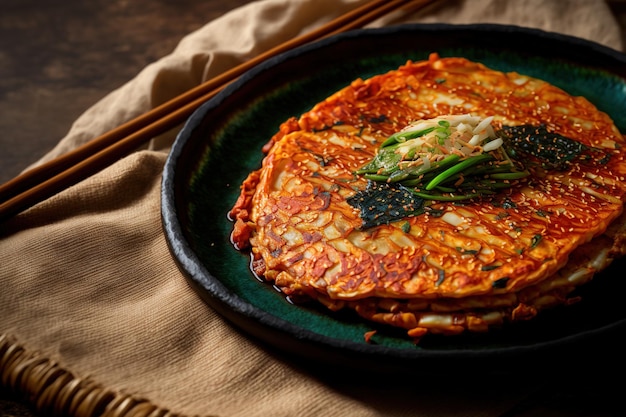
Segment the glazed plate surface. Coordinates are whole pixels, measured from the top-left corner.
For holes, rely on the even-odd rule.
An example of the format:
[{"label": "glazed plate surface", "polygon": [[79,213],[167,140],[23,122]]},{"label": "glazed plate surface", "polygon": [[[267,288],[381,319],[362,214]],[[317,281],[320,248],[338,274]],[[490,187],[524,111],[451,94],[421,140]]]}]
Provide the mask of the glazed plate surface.
[{"label": "glazed plate surface", "polygon": [[299,115],[358,77],[365,78],[395,69],[409,60],[424,60],[434,51],[443,57],[461,56],[501,71],[514,71],[548,81],[574,95],[582,95],[612,117],[621,132],[626,132],[626,57],[618,52],[584,40],[523,28],[494,25],[405,25],[380,29],[360,30],[336,36],[281,55],[253,69],[197,110],[180,132],[165,166],[162,189],[163,230],[173,255],[193,287],[205,301],[243,332],[287,355],[324,364],[377,371],[400,371],[418,369],[498,368],[513,360],[539,358],[566,365],[572,358],[615,340],[626,325],[626,309],[620,306],[626,286],[622,277],[626,262],[620,259],[581,290],[583,301],[575,305],[546,312],[530,322],[516,324],[488,334],[428,338],[416,345],[396,331],[378,332],[374,343],[366,344],[363,336],[373,325],[346,314],[334,314],[310,305],[293,305],[271,286],[256,279],[250,271],[248,254],[236,251],[228,240],[233,226],[226,215],[238,197],[240,184],[251,171],[259,168],[263,156],[261,148],[287,118]]}]

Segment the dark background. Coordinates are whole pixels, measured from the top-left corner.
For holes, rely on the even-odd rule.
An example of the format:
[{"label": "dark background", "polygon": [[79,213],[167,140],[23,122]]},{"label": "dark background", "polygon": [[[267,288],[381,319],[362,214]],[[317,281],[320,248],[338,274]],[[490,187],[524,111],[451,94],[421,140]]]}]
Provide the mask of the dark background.
[{"label": "dark background", "polygon": [[1,0],[0,6],[0,82],[0,183],[6,182],[48,151],[67,133],[72,123],[81,113],[108,93],[124,84],[148,64],[170,53],[182,37],[233,8],[246,3],[251,0],[88,0]]}]

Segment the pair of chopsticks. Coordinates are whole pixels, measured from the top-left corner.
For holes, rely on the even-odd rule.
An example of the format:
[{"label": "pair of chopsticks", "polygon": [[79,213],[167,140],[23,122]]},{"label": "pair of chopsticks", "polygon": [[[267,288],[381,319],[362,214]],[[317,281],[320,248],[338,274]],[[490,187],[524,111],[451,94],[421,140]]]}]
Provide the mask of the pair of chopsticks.
[{"label": "pair of chopsticks", "polygon": [[94,174],[134,151],[154,137],[183,123],[200,105],[214,96],[227,85],[256,65],[276,55],[300,46],[335,34],[362,27],[375,20],[396,10],[400,10],[407,14],[414,12],[426,6],[436,0],[373,0],[329,22],[318,29],[286,42],[253,58],[248,61],[221,74],[171,100],[59,157],[29,170],[0,186],[0,222],[23,211]]}]

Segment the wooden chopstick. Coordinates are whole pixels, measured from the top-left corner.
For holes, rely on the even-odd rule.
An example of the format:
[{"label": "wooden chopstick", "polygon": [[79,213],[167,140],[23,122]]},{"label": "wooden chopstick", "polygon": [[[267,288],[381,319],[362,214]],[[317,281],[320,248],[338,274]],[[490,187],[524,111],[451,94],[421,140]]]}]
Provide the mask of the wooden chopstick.
[{"label": "wooden chopstick", "polygon": [[373,0],[331,21],[315,30],[279,45],[219,75],[196,87],[65,154],[29,170],[0,186],[0,222],[44,200],[94,174],[135,150],[154,137],[183,123],[200,105],[214,96],[223,88],[245,72],[262,62],[274,56],[310,42],[332,35],[361,27],[393,11],[403,8],[414,11],[429,4],[435,0]]}]

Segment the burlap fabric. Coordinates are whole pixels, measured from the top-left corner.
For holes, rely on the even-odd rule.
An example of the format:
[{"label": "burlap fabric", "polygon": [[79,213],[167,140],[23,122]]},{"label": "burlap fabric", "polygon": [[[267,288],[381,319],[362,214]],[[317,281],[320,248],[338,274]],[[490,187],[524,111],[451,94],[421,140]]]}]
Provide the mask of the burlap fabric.
[{"label": "burlap fabric", "polygon": [[[402,388],[392,383],[376,384],[369,381],[347,384],[303,370],[273,352],[261,348],[226,323],[191,290],[171,256],[163,236],[160,219],[160,174],[176,130],[154,139],[147,149],[139,150],[92,177],[0,225],[0,375],[2,384],[24,395],[40,409],[74,415],[91,415],[106,412],[112,415],[163,415],[166,411],[188,415],[249,416],[497,416],[524,397],[528,391],[494,383],[486,396],[482,388],[469,389],[466,376],[445,388],[429,387],[416,375],[416,385]],[[309,30],[358,5],[365,0],[264,0],[242,7],[188,35],[171,54],[149,66],[135,78],[94,105],[77,120],[65,138],[37,164],[57,156],[225,70],[277,44]],[[445,0],[414,15],[379,20],[373,27],[401,22],[504,23],[535,27],[590,39],[618,50],[622,48],[619,28],[605,3],[594,0]]]}]

